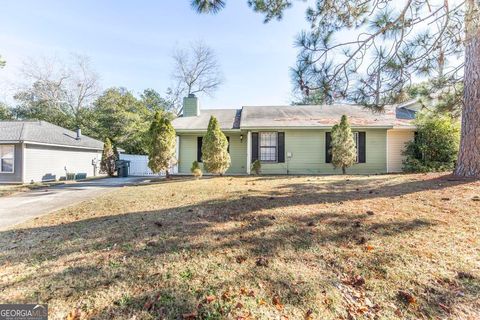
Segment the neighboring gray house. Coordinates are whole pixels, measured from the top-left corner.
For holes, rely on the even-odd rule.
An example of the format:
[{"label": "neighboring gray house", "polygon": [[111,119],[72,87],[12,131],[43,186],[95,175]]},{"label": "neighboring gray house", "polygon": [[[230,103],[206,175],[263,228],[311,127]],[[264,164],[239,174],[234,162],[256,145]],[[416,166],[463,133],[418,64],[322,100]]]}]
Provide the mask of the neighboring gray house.
[{"label": "neighboring gray house", "polygon": [[104,143],[81,134],[80,130],[74,132],[44,121],[0,121],[0,183],[26,183],[44,181],[49,181],[65,179],[68,173],[83,177],[98,175],[99,166]]}]

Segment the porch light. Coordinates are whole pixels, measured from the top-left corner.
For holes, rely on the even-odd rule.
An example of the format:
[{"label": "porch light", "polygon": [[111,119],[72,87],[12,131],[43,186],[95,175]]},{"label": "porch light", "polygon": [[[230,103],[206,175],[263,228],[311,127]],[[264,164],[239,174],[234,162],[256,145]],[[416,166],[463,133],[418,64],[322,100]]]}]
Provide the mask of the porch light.
[{"label": "porch light", "polygon": [[241,134],[240,137],[240,141],[242,144],[243,140],[243,134]]}]

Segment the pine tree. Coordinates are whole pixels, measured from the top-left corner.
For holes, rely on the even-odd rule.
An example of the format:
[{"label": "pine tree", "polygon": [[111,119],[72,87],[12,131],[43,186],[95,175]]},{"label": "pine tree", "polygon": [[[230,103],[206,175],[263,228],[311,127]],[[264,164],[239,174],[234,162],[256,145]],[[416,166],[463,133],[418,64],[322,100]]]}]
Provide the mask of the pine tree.
[{"label": "pine tree", "polygon": [[206,135],[203,139],[202,150],[202,157],[205,170],[208,172],[223,175],[230,165],[231,159],[228,150],[228,141],[225,135],[220,129],[217,119],[213,116],[210,119]]},{"label": "pine tree", "polygon": [[332,163],[335,168],[341,168],[344,175],[346,172],[346,168],[351,167],[356,161],[356,156],[357,152],[351,129],[346,116],[343,115],[339,124],[334,125],[332,129],[331,136],[331,141]]},{"label": "pine tree", "polygon": [[152,172],[157,173],[164,171],[166,172],[166,177],[169,178],[169,168],[176,163],[176,133],[169,119],[163,116],[161,112],[156,112],[154,119],[149,129],[150,139],[150,148],[148,157],[149,159],[148,165]]},{"label": "pine tree", "polygon": [[100,172],[108,174],[108,176],[114,176],[116,169],[116,163],[117,157],[112,146],[112,144],[109,138],[106,138],[104,144],[100,166]]}]

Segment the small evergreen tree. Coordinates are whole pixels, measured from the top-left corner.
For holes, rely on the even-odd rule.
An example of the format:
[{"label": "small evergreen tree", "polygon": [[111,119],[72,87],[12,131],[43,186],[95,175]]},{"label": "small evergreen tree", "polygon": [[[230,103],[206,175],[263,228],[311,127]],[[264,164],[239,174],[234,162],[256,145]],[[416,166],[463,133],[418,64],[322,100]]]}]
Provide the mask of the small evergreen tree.
[{"label": "small evergreen tree", "polygon": [[221,130],[217,120],[213,115],[210,119],[206,135],[203,139],[202,150],[202,157],[204,168],[207,172],[223,175],[230,165],[231,159],[228,150],[228,140]]},{"label": "small evergreen tree", "polygon": [[409,172],[419,172],[442,171],[453,170],[455,165],[459,148],[460,132],[458,121],[453,120],[446,116],[421,114],[416,118],[417,133],[416,138],[407,144],[405,150],[404,154],[406,158],[403,163],[404,171]]},{"label": "small evergreen tree", "polygon": [[200,165],[197,161],[193,161],[191,169],[191,172],[194,176],[197,179],[201,178],[203,174],[202,169],[201,171]]},{"label": "small evergreen tree", "polygon": [[149,130],[150,137],[149,160],[148,165],[152,172],[157,173],[164,171],[166,172],[166,177],[170,178],[168,169],[176,163],[176,133],[169,119],[165,117],[161,113],[157,111]]},{"label": "small evergreen tree", "polygon": [[114,176],[116,169],[116,164],[117,156],[114,151],[112,144],[109,138],[106,138],[104,144],[100,166],[100,171],[101,173],[105,173],[109,176]]},{"label": "small evergreen tree", "polygon": [[261,172],[261,163],[258,159],[254,161],[251,166],[251,170],[255,173],[253,174],[259,175]]},{"label": "small evergreen tree", "polygon": [[343,115],[339,124],[334,125],[332,129],[331,136],[331,141],[332,163],[335,168],[341,168],[344,175],[346,172],[346,168],[350,167],[356,162],[356,158],[357,152],[351,129],[346,116]]}]

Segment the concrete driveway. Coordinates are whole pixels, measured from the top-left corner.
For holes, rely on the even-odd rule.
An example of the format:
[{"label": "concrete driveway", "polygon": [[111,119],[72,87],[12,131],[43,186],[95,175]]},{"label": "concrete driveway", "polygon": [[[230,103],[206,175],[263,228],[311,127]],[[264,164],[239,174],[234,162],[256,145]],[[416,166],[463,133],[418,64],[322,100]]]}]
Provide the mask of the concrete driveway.
[{"label": "concrete driveway", "polygon": [[129,177],[127,178],[108,178],[54,186],[16,194],[11,196],[0,197],[0,230],[5,229],[11,226],[28,220],[35,217],[52,212],[79,202],[96,197],[100,194],[116,188],[139,182],[147,178],[135,177]]}]

